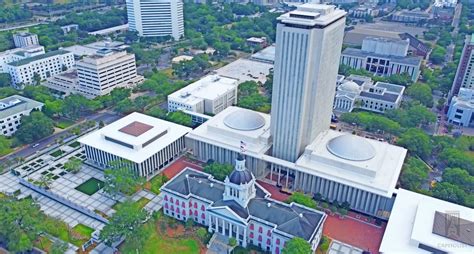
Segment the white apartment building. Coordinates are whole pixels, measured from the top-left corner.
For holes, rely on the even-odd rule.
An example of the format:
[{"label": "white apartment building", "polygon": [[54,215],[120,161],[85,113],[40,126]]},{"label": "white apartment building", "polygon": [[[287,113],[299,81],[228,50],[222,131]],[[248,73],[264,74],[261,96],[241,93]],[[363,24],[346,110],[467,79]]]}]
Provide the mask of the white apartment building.
[{"label": "white apartment building", "polygon": [[22,33],[17,33],[13,35],[13,38],[15,47],[19,48],[31,46],[35,45],[39,45],[38,37],[36,34],[25,32],[20,32]]},{"label": "white apartment building", "polygon": [[135,55],[122,51],[114,51],[107,49],[98,50],[95,55],[85,57],[76,64],[78,79],[78,91],[88,97],[94,97],[109,94],[115,87],[132,87],[143,81],[143,77],[138,75],[136,71]]},{"label": "white apartment building", "polygon": [[62,50],[58,50],[38,55],[13,62],[7,64],[7,69],[12,79],[12,84],[16,86],[20,84],[30,85],[34,83],[34,79],[35,73],[39,75],[42,80],[46,79],[73,67],[75,63],[74,57],[72,53]]},{"label": "white apartment building", "polygon": [[342,53],[340,63],[355,69],[364,69],[378,76],[390,76],[396,74],[408,74],[414,82],[419,77],[422,58],[418,56],[408,56],[407,54],[409,46],[409,42],[404,40],[399,40],[369,37],[363,40],[362,49],[352,48],[346,48]]},{"label": "white apartment building", "polygon": [[405,87],[399,85],[383,82],[376,82],[375,85],[370,78],[362,76],[352,75],[338,85],[334,102],[334,110],[341,112],[351,112],[353,109],[358,108],[379,113],[383,113],[387,110],[395,109],[399,108],[402,100]]},{"label": "white apartment building", "polygon": [[464,88],[474,89],[474,46],[474,35],[467,35],[466,37],[461,57],[458,66],[455,78],[450,92],[448,97],[450,98],[458,94],[461,87]]},{"label": "white apartment building", "polygon": [[21,123],[21,116],[29,115],[32,110],[41,110],[44,104],[18,95],[14,95],[0,100],[0,135],[9,136],[13,135],[16,131]]},{"label": "white apartment building", "polygon": [[217,75],[209,75],[169,95],[168,96],[168,111],[172,112],[180,110],[186,110],[203,114],[204,113],[214,115],[224,110],[224,109],[237,103],[238,80]]},{"label": "white apartment building", "polygon": [[447,116],[448,116],[448,122],[457,125],[467,127],[474,125],[474,115],[473,117],[474,109],[474,90],[469,88],[460,88],[459,92],[457,96],[452,97],[449,108]]},{"label": "white apartment building", "polygon": [[126,0],[129,30],[138,32],[139,36],[150,37],[155,37],[172,36],[174,40],[178,40],[184,36],[183,0]]},{"label": "white apartment building", "polygon": [[44,47],[39,45],[28,46],[30,47],[20,48],[16,48],[2,52],[0,54],[0,73],[4,73],[8,72],[7,65],[9,63],[21,60],[27,58],[43,54],[45,53]]}]

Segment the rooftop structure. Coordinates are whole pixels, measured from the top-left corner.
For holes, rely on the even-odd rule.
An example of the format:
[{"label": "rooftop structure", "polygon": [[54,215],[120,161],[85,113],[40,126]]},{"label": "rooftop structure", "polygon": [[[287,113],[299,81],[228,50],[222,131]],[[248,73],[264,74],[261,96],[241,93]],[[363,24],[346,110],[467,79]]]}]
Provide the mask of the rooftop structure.
[{"label": "rooftop structure", "polygon": [[251,55],[251,56],[250,60],[262,62],[272,64],[274,64],[275,58],[275,52],[276,48],[273,44],[272,46],[269,46]]},{"label": "rooftop structure", "polygon": [[193,59],[195,57],[191,56],[185,55],[179,55],[181,56],[177,56],[173,58],[172,59],[172,63],[178,63],[182,61],[189,61]]},{"label": "rooftop structure", "polygon": [[[139,113],[133,113],[83,137],[78,140],[85,148],[88,160],[101,167],[107,167],[111,159],[122,159],[132,162],[138,174],[144,176],[149,176],[157,173],[162,168],[165,160],[167,165],[173,159],[184,149],[184,135],[188,133],[191,129],[186,127]],[[161,156],[166,157],[163,162],[161,157],[159,162],[152,160],[156,157]]]},{"label": "rooftop structure", "polygon": [[380,249],[380,252],[387,253],[470,253],[474,252],[474,210],[472,209],[406,190],[399,188],[390,219],[387,225]]},{"label": "rooftop structure", "polygon": [[27,58],[43,54],[45,53],[44,47],[39,45],[33,45],[28,47],[20,48],[16,48],[2,52],[0,54],[0,73],[4,73],[8,72],[7,65],[9,63],[21,60]]},{"label": "rooftop structure", "polygon": [[474,125],[474,120],[473,116],[474,110],[474,90],[469,88],[460,88],[459,92],[457,96],[453,96],[449,106],[449,109],[447,114],[448,122],[459,126],[470,127]]},{"label": "rooftop structure", "polygon": [[107,49],[120,51],[130,47],[122,42],[115,41],[103,40],[104,41],[100,41],[91,43],[84,45],[76,45],[68,47],[62,48],[64,50],[73,53],[76,58],[79,58],[83,56],[91,56],[96,54],[98,50]]},{"label": "rooftop structure", "polygon": [[63,97],[67,96],[71,94],[77,93],[78,85],[78,80],[77,71],[73,69],[74,70],[67,71],[53,76],[47,79],[47,82],[43,82],[42,84],[50,89],[60,96]]},{"label": "rooftop structure", "polygon": [[124,25],[119,25],[117,26],[104,29],[96,31],[90,32],[87,34],[92,35],[108,35],[114,33],[120,32],[124,32],[128,30],[129,28],[129,24],[122,24]]},{"label": "rooftop structure", "polygon": [[226,77],[236,79],[241,83],[247,81],[252,81],[259,82],[263,84],[266,80],[266,76],[270,73],[270,69],[274,68],[272,64],[261,62],[254,61],[246,59],[241,58],[237,60],[228,64],[227,65],[216,70],[215,73],[223,77]]},{"label": "rooftop structure", "polygon": [[407,40],[396,39],[392,39],[377,37],[366,37],[362,45],[362,51],[382,55],[403,57],[407,56],[409,45],[409,41]]},{"label": "rooftop structure", "polygon": [[431,17],[430,13],[424,11],[416,10],[402,10],[396,12],[391,16],[391,20],[394,21],[408,23],[416,23],[425,22],[430,19],[431,19]]},{"label": "rooftop structure", "polygon": [[168,110],[171,112],[183,109],[199,113],[216,114],[228,107],[237,103],[237,96],[238,80],[217,75],[209,75],[169,95],[168,96]]}]

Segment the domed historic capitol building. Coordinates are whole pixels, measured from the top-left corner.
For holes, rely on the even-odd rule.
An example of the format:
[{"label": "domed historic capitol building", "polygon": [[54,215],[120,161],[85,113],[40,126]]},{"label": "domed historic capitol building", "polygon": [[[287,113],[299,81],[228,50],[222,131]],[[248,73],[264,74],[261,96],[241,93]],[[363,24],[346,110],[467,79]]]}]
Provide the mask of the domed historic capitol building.
[{"label": "domed historic capitol building", "polygon": [[211,175],[189,168],[184,170],[164,185],[161,189],[163,200],[163,211],[167,215],[183,221],[192,220],[208,227],[209,232],[215,232],[230,238],[235,238],[238,244],[245,247],[250,244],[260,247],[264,250],[279,254],[287,241],[294,237],[301,237],[310,243],[313,250],[317,247],[322,235],[323,224],[327,216],[325,213],[295,203],[287,204],[271,199],[270,195],[266,190],[256,183],[254,175],[245,166],[245,158],[239,153],[235,163],[235,168],[226,178],[223,182],[215,180]]}]

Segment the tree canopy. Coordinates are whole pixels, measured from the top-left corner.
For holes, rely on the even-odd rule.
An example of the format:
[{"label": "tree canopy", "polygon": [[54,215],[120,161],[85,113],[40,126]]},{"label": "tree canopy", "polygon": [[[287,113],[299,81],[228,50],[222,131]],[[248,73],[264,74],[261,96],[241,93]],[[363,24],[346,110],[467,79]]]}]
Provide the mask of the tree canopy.
[{"label": "tree canopy", "polygon": [[15,137],[23,143],[28,144],[50,135],[54,132],[54,126],[53,121],[49,118],[43,113],[39,111],[33,111],[27,116],[22,116],[21,123],[18,129],[15,133]]},{"label": "tree canopy", "polygon": [[402,146],[406,148],[411,152],[421,157],[425,157],[431,154],[432,148],[431,140],[429,136],[422,130],[417,128],[410,128],[405,132],[401,135],[397,143],[397,144]]},{"label": "tree canopy", "polygon": [[208,163],[203,169],[203,171],[210,174],[214,176],[214,178],[220,181],[222,181],[232,172],[233,168],[233,166],[229,164],[222,164],[214,162],[210,163]]},{"label": "tree canopy", "polygon": [[311,250],[311,246],[307,241],[302,238],[298,237],[295,237],[286,242],[285,246],[282,250],[282,254],[310,254],[314,251]]},{"label": "tree canopy", "polygon": [[288,203],[294,202],[305,206],[311,208],[316,208],[316,202],[309,196],[301,192],[295,192],[285,201]]},{"label": "tree canopy", "polygon": [[115,198],[121,193],[128,195],[130,195],[134,193],[138,187],[144,183],[144,179],[136,175],[133,171],[131,162],[125,161],[118,160],[109,162],[109,166],[104,172],[105,183],[103,189],[106,193]]}]

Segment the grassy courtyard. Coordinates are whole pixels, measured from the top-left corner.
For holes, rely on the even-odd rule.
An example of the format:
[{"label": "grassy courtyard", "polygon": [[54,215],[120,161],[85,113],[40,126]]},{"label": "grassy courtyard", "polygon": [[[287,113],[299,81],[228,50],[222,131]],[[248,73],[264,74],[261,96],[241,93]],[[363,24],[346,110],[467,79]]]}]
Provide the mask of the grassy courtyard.
[{"label": "grassy courtyard", "polygon": [[[166,218],[160,213],[156,218],[152,219],[144,225],[144,229],[147,233],[148,237],[146,242],[140,252],[140,253],[151,254],[168,254],[172,253],[189,254],[194,254],[205,253],[204,245],[198,239],[195,235],[195,228],[184,229],[184,225],[172,219]],[[135,253],[134,249],[127,245],[127,241],[121,246],[121,253]]]},{"label": "grassy courtyard", "polygon": [[154,177],[149,181],[145,183],[144,188],[158,195],[159,193],[160,195],[160,189],[163,184],[167,181],[170,180],[163,174],[159,174]]},{"label": "grassy courtyard", "polygon": [[88,195],[92,195],[104,187],[104,182],[101,181],[95,178],[90,178],[90,179],[75,188],[75,189]]}]

